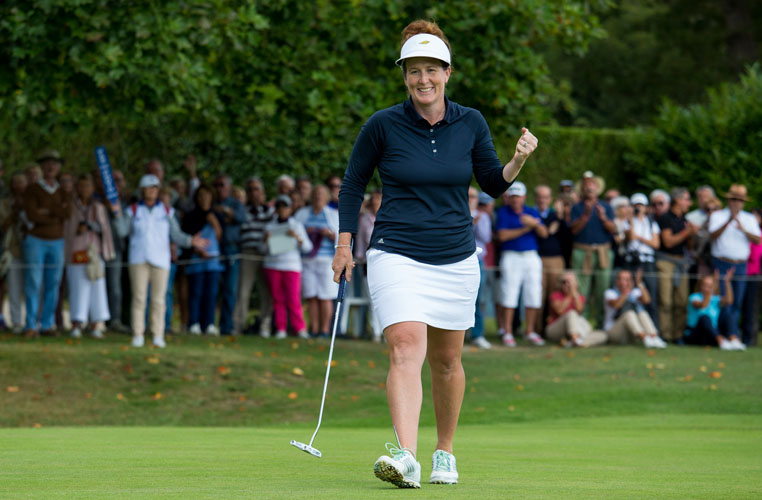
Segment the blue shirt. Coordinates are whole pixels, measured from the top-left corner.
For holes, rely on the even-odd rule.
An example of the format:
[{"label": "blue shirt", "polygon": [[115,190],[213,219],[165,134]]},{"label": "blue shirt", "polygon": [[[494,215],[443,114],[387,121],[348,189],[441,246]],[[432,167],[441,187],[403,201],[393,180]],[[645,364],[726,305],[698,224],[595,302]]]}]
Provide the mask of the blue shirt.
[{"label": "blue shirt", "polygon": [[319,235],[320,230],[325,229],[333,229],[329,224],[324,210],[317,214],[309,209],[309,215],[303,224],[306,229],[308,235],[313,244],[317,243],[317,248],[312,251],[311,255],[317,257],[333,257],[334,253],[334,240]]},{"label": "blue shirt", "polygon": [[191,258],[193,262],[187,265],[185,270],[186,274],[191,274],[210,271],[221,271],[225,269],[219,259],[220,253],[220,246],[213,228],[210,224],[206,224],[199,233],[201,237],[208,240],[209,244],[205,250],[209,257],[208,259],[204,259],[197,254],[193,254]]},{"label": "blue shirt", "polygon": [[221,248],[224,255],[230,255],[238,253],[239,249],[241,225],[246,222],[247,214],[245,206],[237,199],[230,196],[221,201],[220,205],[232,208],[232,220],[228,220],[226,215],[221,212],[214,212],[222,228]]},{"label": "blue shirt", "polygon": [[358,135],[342,184],[339,200],[340,232],[357,233],[358,216],[367,184],[377,167],[383,186],[383,201],[377,215],[369,246],[389,252],[403,255],[427,264],[447,264],[463,260],[475,252],[472,219],[468,205],[467,191],[473,175],[483,191],[496,198],[510,186],[502,177],[503,166],[497,156],[486,121],[478,111],[454,103],[445,98],[446,110],[444,118],[433,126],[420,116],[410,100],[377,112],[369,118]]},{"label": "blue shirt", "polygon": [[[533,208],[524,206],[521,213],[518,214],[512,210],[510,206],[505,205],[500,208],[497,213],[497,221],[496,228],[498,231],[502,229],[518,229],[525,226],[519,221],[522,214],[526,214],[536,218],[540,218],[539,213]],[[500,247],[502,251],[516,251],[520,252],[538,250],[537,237],[534,231],[532,230],[512,240],[501,242]]]},{"label": "blue shirt", "polygon": [[[593,207],[590,217],[581,232],[574,236],[574,243],[591,244],[603,244],[612,242],[612,236],[610,232],[605,229],[602,222],[598,216],[597,209]],[[582,216],[585,210],[584,200],[573,205],[571,212],[571,225]],[[613,220],[614,216],[613,210],[610,205],[603,201],[597,201],[605,210],[606,216],[609,220]]]},{"label": "blue shirt", "polygon": [[703,295],[697,292],[690,295],[688,301],[688,305],[686,325],[689,328],[695,328],[701,315],[706,315],[709,317],[714,328],[718,328],[718,323],[721,307],[721,297],[718,295],[713,295],[710,299],[708,306],[702,309],[697,309],[692,303],[696,301],[703,302]]}]

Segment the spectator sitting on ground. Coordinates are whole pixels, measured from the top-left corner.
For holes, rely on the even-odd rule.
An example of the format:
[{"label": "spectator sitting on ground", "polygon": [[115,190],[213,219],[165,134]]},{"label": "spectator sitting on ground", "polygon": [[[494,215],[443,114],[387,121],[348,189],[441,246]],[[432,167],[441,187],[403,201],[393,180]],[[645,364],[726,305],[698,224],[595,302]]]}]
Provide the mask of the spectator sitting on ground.
[{"label": "spectator sitting on ground", "polygon": [[607,337],[605,333],[599,330],[593,331],[591,325],[582,315],[585,304],[585,297],[580,294],[576,276],[573,271],[567,271],[557,280],[558,284],[555,291],[549,295],[548,316],[546,330],[546,338],[551,342],[556,342],[566,346],[587,347],[606,343]]},{"label": "spectator sitting on ground", "polygon": [[265,238],[268,250],[263,265],[264,272],[272,299],[273,320],[276,331],[275,339],[283,339],[287,337],[287,328],[289,324],[299,338],[310,338],[304,321],[301,299],[301,285],[302,255],[312,251],[312,244],[302,223],[291,217],[291,199],[286,195],[279,195],[275,201],[276,217],[265,225]]},{"label": "spectator sitting on ground", "polygon": [[651,213],[653,218],[657,219],[669,211],[671,203],[670,195],[664,189],[654,189],[650,194],[649,198],[651,203]]},{"label": "spectator sitting on ground", "polygon": [[76,195],[71,216],[64,222],[64,252],[69,295],[69,306],[72,328],[70,334],[71,338],[81,338],[83,324],[90,324],[92,338],[103,339],[104,322],[110,319],[104,267],[106,261],[111,261],[115,255],[110,225],[106,209],[103,204],[93,198],[94,186],[92,177],[88,174],[81,174],[76,181]]},{"label": "spectator sitting on ground", "polygon": [[617,344],[626,344],[633,340],[638,339],[642,341],[644,346],[650,348],[666,348],[667,344],[659,337],[656,329],[643,306],[652,300],[642,280],[642,271],[637,271],[634,286],[632,273],[628,270],[621,270],[616,274],[615,287],[607,290],[604,295],[605,303],[605,315],[604,328],[608,335],[610,343]]},{"label": "spectator sitting on ground", "polygon": [[539,213],[534,209],[525,205],[526,187],[522,182],[515,181],[507,190],[508,199],[506,204],[498,210],[496,229],[503,253],[500,260],[501,274],[501,282],[506,332],[502,337],[503,344],[508,347],[515,347],[516,343],[513,334],[513,322],[515,311],[518,306],[520,292],[525,306],[526,337],[532,344],[540,346],[544,344],[544,340],[535,331],[536,317],[542,305],[542,261],[537,252],[538,246],[537,237],[548,237],[547,229],[542,223]]},{"label": "spectator sitting on ground", "polygon": [[738,324],[734,321],[730,308],[733,302],[733,290],[730,284],[734,271],[732,267],[725,275],[725,294],[721,297],[715,294],[720,276],[719,270],[715,270],[714,274],[702,277],[699,282],[699,291],[689,297],[686,328],[683,340],[686,344],[718,346],[722,350],[746,350],[746,346],[741,342],[737,334]]}]

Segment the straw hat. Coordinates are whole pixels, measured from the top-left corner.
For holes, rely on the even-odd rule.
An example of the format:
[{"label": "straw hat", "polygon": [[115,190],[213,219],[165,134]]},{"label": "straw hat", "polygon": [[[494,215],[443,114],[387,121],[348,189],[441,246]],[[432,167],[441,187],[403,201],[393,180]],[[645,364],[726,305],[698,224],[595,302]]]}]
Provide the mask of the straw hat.
[{"label": "straw hat", "polygon": [[575,189],[578,193],[578,194],[582,195],[582,182],[587,179],[594,179],[598,187],[597,191],[596,196],[600,196],[605,189],[606,184],[604,179],[600,176],[594,175],[593,172],[588,170],[584,172],[582,176],[582,180],[575,182]]},{"label": "straw hat", "polygon": [[723,196],[727,199],[733,199],[745,201],[750,201],[747,195],[747,189],[745,185],[741,184],[732,184],[727,193]]}]

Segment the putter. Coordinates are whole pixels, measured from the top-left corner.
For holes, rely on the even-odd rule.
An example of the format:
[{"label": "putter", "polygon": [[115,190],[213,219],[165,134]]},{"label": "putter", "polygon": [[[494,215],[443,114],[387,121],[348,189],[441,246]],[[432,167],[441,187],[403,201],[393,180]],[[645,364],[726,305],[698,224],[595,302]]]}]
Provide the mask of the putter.
[{"label": "putter", "polygon": [[329,353],[322,398],[317,426],[308,445],[295,440],[291,440],[290,444],[295,447],[318,458],[322,458],[322,453],[317,449],[312,446],[321,425],[329,377],[335,338],[343,300],[346,281],[345,276],[345,272],[342,272],[340,279],[336,310],[331,338]]}]

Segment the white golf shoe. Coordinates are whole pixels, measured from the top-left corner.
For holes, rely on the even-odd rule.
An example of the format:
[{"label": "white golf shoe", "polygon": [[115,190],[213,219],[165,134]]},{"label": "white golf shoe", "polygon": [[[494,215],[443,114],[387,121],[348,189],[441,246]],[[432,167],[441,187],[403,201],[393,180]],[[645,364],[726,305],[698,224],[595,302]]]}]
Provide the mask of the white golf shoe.
[{"label": "white golf shoe", "polygon": [[430,484],[457,484],[458,480],[458,473],[456,467],[456,459],[453,455],[443,450],[436,450],[433,455],[432,460],[432,471],[430,479]]},{"label": "white golf shoe", "polygon": [[375,462],[374,469],[374,474],[380,479],[391,483],[400,488],[420,488],[420,484],[421,466],[411,451],[405,448],[399,448],[391,443],[387,443],[386,448],[393,457],[382,456]]}]

